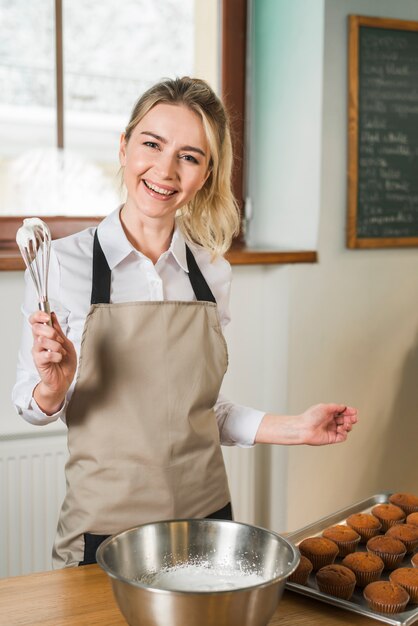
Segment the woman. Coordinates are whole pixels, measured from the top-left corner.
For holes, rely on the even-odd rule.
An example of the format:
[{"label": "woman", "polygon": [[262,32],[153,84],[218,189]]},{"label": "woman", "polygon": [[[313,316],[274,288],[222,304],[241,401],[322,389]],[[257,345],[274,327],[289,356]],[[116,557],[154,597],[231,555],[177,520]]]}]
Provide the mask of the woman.
[{"label": "woman", "polygon": [[315,445],[344,441],[356,420],[356,410],[338,404],[316,405],[300,416],[288,417],[268,414],[230,403],[218,395],[227,366],[227,351],[221,328],[229,321],[228,304],[231,270],[222,256],[238,229],[239,217],[230,186],[232,154],[228,123],[222,104],[204,81],[187,78],[159,82],[139,99],[120,143],[120,161],[127,193],[126,202],[99,225],[53,243],[49,287],[53,327],[47,325],[48,315],[35,309],[36,297],[28,280],[24,308],[27,319],[19,359],[14,401],[19,413],[33,424],[43,424],[62,418],[68,425],[69,460],[66,467],[67,491],[60,515],[53,556],[55,568],[95,562],[95,550],[106,536],[135,525],[159,519],[201,517],[231,518],[230,494],[219,443],[249,445],[257,442],[287,444],[305,443]]}]

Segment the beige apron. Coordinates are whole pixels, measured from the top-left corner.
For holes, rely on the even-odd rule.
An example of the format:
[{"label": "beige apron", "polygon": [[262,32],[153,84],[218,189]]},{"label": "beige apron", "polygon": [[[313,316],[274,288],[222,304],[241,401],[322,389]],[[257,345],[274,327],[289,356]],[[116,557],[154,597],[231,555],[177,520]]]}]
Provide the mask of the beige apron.
[{"label": "beige apron", "polygon": [[[66,468],[67,491],[61,511],[53,554],[53,567],[76,566],[84,557],[84,533],[109,535],[139,524],[163,519],[204,517],[226,505],[231,500],[219,440],[219,432],[213,408],[227,367],[227,349],[219,323],[216,304],[208,301],[179,302],[175,301],[149,302],[114,303],[93,303],[86,320],[82,338],[78,374],[75,389],[67,410],[69,458]],[[190,279],[195,292],[200,289],[193,284],[192,275],[198,268],[187,247]],[[93,274],[93,294],[103,276],[97,279],[97,267]],[[99,301],[110,297],[110,269],[104,290],[109,293]],[[95,247],[100,246],[96,234]]]}]

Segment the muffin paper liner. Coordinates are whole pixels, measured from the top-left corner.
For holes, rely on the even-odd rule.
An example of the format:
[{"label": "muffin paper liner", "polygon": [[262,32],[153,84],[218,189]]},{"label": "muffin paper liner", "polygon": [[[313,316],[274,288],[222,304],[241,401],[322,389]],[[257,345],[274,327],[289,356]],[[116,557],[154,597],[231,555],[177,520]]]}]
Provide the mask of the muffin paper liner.
[{"label": "muffin paper liner", "polygon": [[288,581],[294,583],[302,585],[306,585],[307,581],[309,577],[310,571],[305,571],[307,572],[294,572],[290,577],[289,575]]},{"label": "muffin paper liner", "polygon": [[366,598],[366,600],[372,610],[382,613],[387,613],[394,614],[402,612],[405,608],[408,602],[401,603],[395,604],[390,605],[379,602],[373,601]]},{"label": "muffin paper liner", "polygon": [[406,515],[410,515],[409,514],[414,512],[418,512],[418,506],[410,506],[402,504],[403,505],[396,505],[403,510]]},{"label": "muffin paper liner", "polygon": [[367,548],[367,551],[380,557],[384,563],[386,569],[392,570],[398,567],[402,562],[405,556],[406,552],[404,552],[398,555],[396,554],[386,553],[376,550],[370,549],[372,548]]},{"label": "muffin paper liner", "polygon": [[363,572],[359,572],[352,569],[356,577],[357,582],[357,586],[362,588],[366,587],[369,583],[377,581],[380,579],[383,569],[384,568],[379,568],[379,570]]},{"label": "muffin paper liner", "polygon": [[353,594],[355,587],[355,582],[344,585],[336,585],[320,583],[317,580],[318,587],[321,592],[347,600],[349,600]]},{"label": "muffin paper liner", "polygon": [[336,555],[318,555],[308,554],[306,551],[304,554],[311,562],[313,566],[313,570],[315,571],[326,565],[329,565],[334,563]]},{"label": "muffin paper liner", "polygon": [[332,565],[336,559],[336,555],[322,554],[319,555],[315,554],[306,555],[312,564],[314,570],[320,569],[326,565]]},{"label": "muffin paper liner", "polygon": [[402,583],[397,583],[399,584],[407,591],[410,596],[410,601],[413,603],[418,603],[418,587],[416,586],[409,585]]},{"label": "muffin paper liner", "polygon": [[413,553],[416,547],[418,547],[418,538],[417,540],[413,540],[409,541],[405,540],[401,540],[404,544],[408,553]]},{"label": "muffin paper liner", "polygon": [[355,551],[357,544],[361,541],[361,536],[360,538],[345,542],[333,540],[337,545],[339,549],[339,553],[338,556],[342,558]]},{"label": "muffin paper liner", "polygon": [[379,528],[360,528],[350,524],[351,528],[357,532],[360,536],[361,538],[361,542],[367,542],[367,540],[379,534],[381,529],[381,525]]},{"label": "muffin paper liner", "polygon": [[405,519],[399,520],[387,520],[379,519],[380,523],[382,524],[382,528],[381,531],[385,533],[390,528],[393,526],[403,524],[405,521]]}]

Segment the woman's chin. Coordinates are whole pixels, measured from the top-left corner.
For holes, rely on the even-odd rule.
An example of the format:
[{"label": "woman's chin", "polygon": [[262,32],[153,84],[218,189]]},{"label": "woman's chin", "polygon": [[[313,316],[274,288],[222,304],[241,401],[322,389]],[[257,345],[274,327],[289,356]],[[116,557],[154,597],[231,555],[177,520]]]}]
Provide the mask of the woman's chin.
[{"label": "woman's chin", "polygon": [[133,202],[128,199],[125,204],[126,209],[128,213],[132,214],[132,216],[142,216],[146,219],[174,220],[179,207],[175,206],[170,207],[165,204],[162,207],[158,200],[151,202],[146,202],[142,199],[138,198]]}]

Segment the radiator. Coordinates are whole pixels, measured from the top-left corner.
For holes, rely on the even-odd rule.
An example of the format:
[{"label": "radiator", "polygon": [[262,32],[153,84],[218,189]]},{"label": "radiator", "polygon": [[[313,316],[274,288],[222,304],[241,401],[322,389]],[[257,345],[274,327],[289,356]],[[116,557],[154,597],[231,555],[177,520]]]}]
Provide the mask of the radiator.
[{"label": "radiator", "polygon": [[65,483],[64,468],[67,456],[66,435],[42,436],[37,435],[20,438],[1,438],[0,446],[0,577],[12,576],[51,569],[51,552],[59,511],[65,492]]},{"label": "radiator", "polygon": [[[12,576],[47,570],[51,569],[51,552],[60,507],[65,494],[65,481],[64,468],[67,457],[66,435],[40,435],[20,437],[0,437],[0,577]],[[243,450],[232,448],[223,448],[230,486],[235,520],[254,523],[254,495],[255,491],[254,478],[254,450]]]}]

